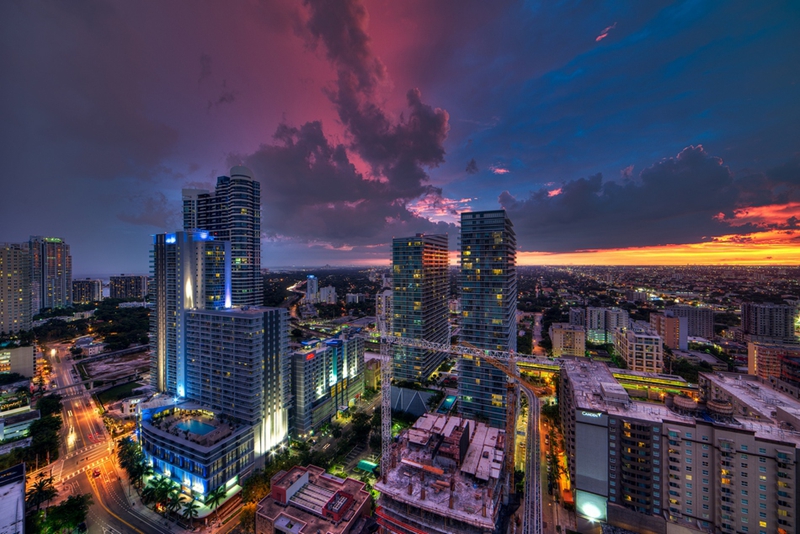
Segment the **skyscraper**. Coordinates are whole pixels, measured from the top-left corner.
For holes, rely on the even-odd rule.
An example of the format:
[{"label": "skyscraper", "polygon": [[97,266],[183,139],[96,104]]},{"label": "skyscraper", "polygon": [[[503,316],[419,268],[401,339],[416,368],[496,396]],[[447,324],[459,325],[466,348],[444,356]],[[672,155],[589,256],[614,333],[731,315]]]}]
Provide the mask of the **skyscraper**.
[{"label": "skyscraper", "polygon": [[185,231],[198,230],[207,230],[217,241],[227,241],[231,243],[231,274],[232,305],[261,305],[263,301],[263,282],[260,266],[261,245],[260,241],[261,223],[261,202],[260,183],[254,179],[252,171],[242,166],[234,166],[230,172],[231,176],[218,177],[214,193],[205,190],[187,189],[183,190],[183,219]]},{"label": "skyscraper", "polygon": [[31,328],[31,288],[30,269],[31,265],[29,248],[28,244],[0,244],[0,278],[3,282],[0,286],[0,333],[14,333]]},{"label": "skyscraper", "polygon": [[48,308],[63,308],[72,306],[72,259],[70,253],[70,246],[66,244],[62,238],[35,236],[31,236],[29,243],[31,264],[30,270],[32,294],[32,314],[37,314],[40,310]]},{"label": "skyscraper", "polygon": [[185,314],[186,310],[203,309],[213,310],[230,307],[230,243],[216,240],[206,232],[197,231],[155,235],[152,254],[153,298],[153,310],[151,316],[151,382],[157,391],[180,396],[185,396],[186,375],[185,334]]},{"label": "skyscraper", "polygon": [[[516,260],[516,238],[512,223],[503,209],[495,211],[461,213],[461,306],[462,310],[460,339],[476,348],[509,351],[516,351],[516,323],[517,295]],[[465,356],[460,363],[459,394],[462,412],[467,417],[487,418],[492,426],[504,426],[506,416],[506,378],[504,374],[485,362]]]},{"label": "skyscraper", "polygon": [[[398,238],[393,239],[393,280],[391,333],[398,337],[406,337],[440,343],[447,343],[449,339],[448,272],[448,235],[428,235],[418,234],[414,237]],[[394,375],[397,380],[424,381],[441,363],[445,357],[444,353],[411,347],[395,346],[393,350]]]}]

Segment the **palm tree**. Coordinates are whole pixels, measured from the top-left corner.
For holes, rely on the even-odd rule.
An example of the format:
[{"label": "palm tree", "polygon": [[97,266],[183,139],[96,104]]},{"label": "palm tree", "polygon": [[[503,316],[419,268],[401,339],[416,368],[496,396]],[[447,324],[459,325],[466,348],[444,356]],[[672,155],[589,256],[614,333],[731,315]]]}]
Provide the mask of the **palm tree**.
[{"label": "palm tree", "polygon": [[188,519],[190,522],[190,527],[193,528],[193,519],[197,517],[199,513],[200,503],[199,505],[196,499],[192,498],[192,499],[184,504],[184,509],[182,515],[183,519]]},{"label": "palm tree", "polygon": [[41,503],[49,500],[55,497],[58,493],[53,484],[53,477],[45,477],[44,472],[40,472],[37,476],[37,478],[27,493],[27,502],[30,507],[35,501],[36,505],[36,511],[39,511]]},{"label": "palm tree", "polygon": [[169,513],[173,513],[177,511],[181,508],[183,502],[181,494],[178,490],[173,490],[169,496],[166,504],[166,508]]},{"label": "palm tree", "polygon": [[208,495],[206,500],[206,504],[212,511],[216,511],[217,521],[219,521],[219,517],[218,508],[222,500],[226,497],[227,492],[223,484],[214,490]]}]

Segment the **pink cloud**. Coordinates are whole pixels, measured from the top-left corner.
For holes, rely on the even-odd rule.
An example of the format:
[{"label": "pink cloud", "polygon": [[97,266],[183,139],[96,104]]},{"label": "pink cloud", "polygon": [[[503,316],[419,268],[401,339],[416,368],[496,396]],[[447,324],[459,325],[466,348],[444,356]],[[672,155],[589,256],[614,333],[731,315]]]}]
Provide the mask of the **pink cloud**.
[{"label": "pink cloud", "polygon": [[562,194],[562,188],[558,188],[553,190],[548,191],[548,197],[553,197]]},{"label": "pink cloud", "polygon": [[511,173],[510,172],[510,170],[506,168],[498,166],[490,166],[491,171],[495,174],[501,174],[499,175]]},{"label": "pink cloud", "polygon": [[598,42],[607,37],[610,31],[616,27],[617,23],[615,21],[612,25],[604,29],[601,33],[601,34],[596,37],[596,42]]}]

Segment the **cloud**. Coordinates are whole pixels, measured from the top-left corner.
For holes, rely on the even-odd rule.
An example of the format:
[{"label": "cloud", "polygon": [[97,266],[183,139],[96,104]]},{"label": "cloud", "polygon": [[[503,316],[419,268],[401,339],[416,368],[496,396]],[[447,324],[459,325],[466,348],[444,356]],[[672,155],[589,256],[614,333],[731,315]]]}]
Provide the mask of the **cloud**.
[{"label": "cloud", "polygon": [[423,215],[451,206],[451,201],[442,197],[441,190],[430,185],[426,169],[444,163],[444,144],[449,128],[448,112],[424,103],[419,89],[409,89],[406,94],[407,109],[396,120],[385,108],[379,93],[388,83],[385,65],[373,53],[367,28],[368,14],[361,1],[307,0],[309,13],[304,35],[312,49],[324,48],[325,56],[336,71],[336,81],[325,90],[345,129],[345,141],[332,143],[325,135],[321,121],[310,121],[298,127],[283,123],[277,129],[272,143],[264,144],[251,155],[231,155],[230,163],[245,162],[264,185],[262,227],[267,235],[287,236],[310,243],[324,243],[339,250],[354,246],[367,246],[387,243],[393,235],[412,235],[419,232],[453,232],[456,227],[446,222],[432,222]]},{"label": "cloud", "polygon": [[609,32],[615,28],[617,24],[615,21],[611,26],[606,27],[601,33],[601,34],[596,37],[596,42],[598,42],[602,40],[608,36]]},{"label": "cloud", "polygon": [[[499,202],[507,210],[517,229],[521,249],[551,252],[564,252],[589,249],[636,247],[671,244],[698,243],[713,237],[730,234],[733,226],[741,234],[753,232],[779,220],[783,228],[791,225],[790,217],[800,215],[800,205],[786,205],[790,200],[800,201],[800,167],[793,162],[762,174],[735,179],[731,171],[720,158],[709,155],[701,146],[689,146],[674,157],[664,159],[644,169],[637,178],[620,183],[604,180],[601,174],[568,181],[562,184],[560,194],[555,195],[551,189],[543,187],[521,200],[506,191],[500,195]],[[771,204],[781,204],[779,209]]]},{"label": "cloud", "polygon": [[472,158],[468,163],[465,170],[466,173],[472,175],[478,173],[479,170],[476,162],[475,158]]},{"label": "cloud", "polygon": [[490,170],[495,174],[502,175],[510,173],[510,170],[504,167],[492,165],[491,167],[490,165]]},{"label": "cloud", "polygon": [[624,179],[630,179],[633,175],[634,165],[632,164],[620,170],[620,176]]}]

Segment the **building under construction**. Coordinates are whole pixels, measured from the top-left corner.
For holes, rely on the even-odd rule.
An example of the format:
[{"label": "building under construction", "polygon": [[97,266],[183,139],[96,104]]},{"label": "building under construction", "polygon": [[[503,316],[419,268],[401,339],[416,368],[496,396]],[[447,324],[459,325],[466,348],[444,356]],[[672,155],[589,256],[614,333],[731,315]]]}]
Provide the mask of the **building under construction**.
[{"label": "building under construction", "polygon": [[376,512],[378,523],[388,532],[403,534],[487,534],[499,531],[505,476],[504,468],[505,432],[482,423],[456,416],[425,414],[416,421],[412,428],[402,432],[391,450],[391,467],[374,486],[381,494]]}]

